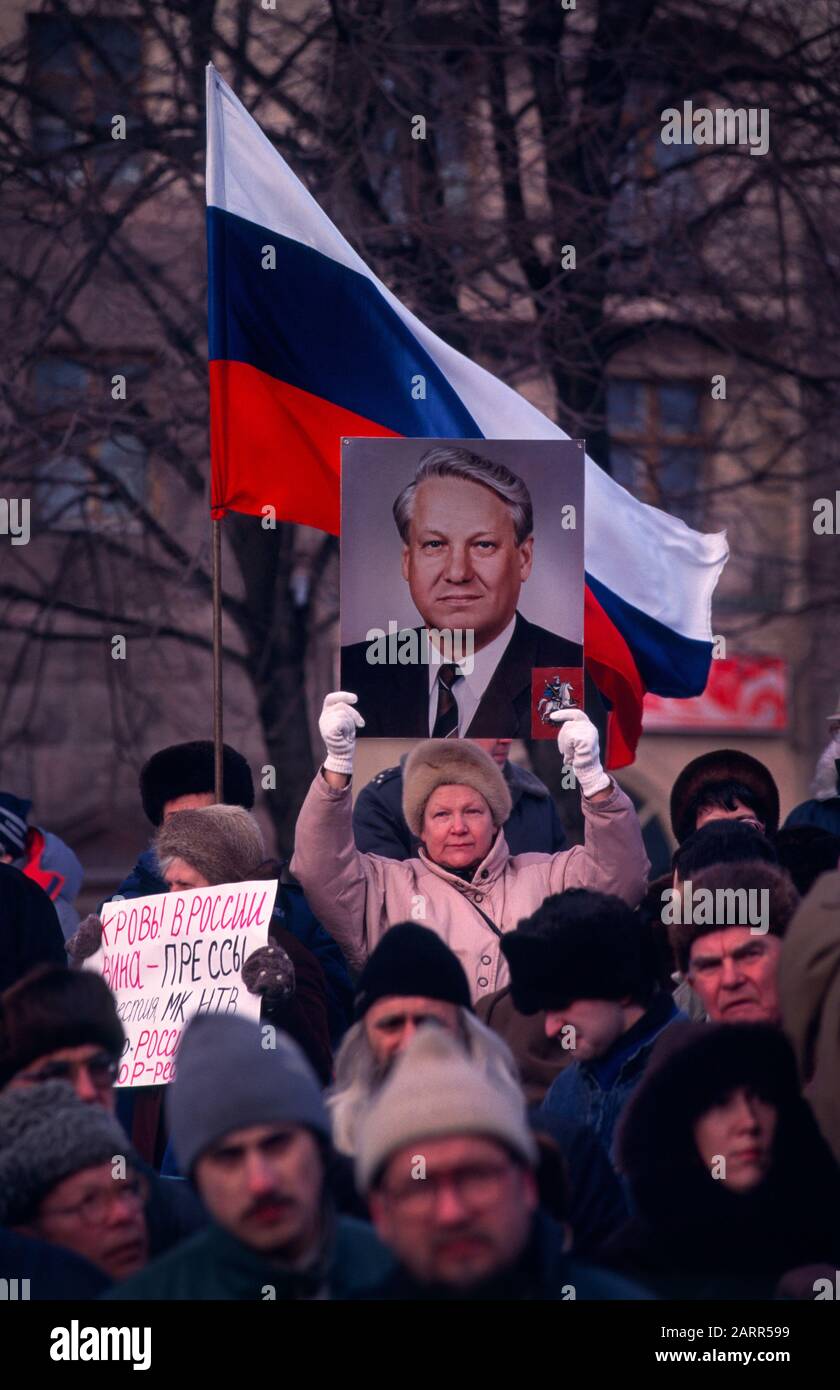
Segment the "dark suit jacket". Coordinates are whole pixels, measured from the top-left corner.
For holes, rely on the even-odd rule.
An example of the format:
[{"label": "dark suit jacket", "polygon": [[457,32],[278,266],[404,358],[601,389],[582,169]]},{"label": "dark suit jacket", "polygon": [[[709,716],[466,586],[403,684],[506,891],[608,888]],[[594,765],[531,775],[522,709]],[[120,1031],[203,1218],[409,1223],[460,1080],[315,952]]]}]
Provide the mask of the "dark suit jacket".
[{"label": "dark suit jacket", "polygon": [[[468,737],[530,737],[531,670],[535,667],[580,667],[584,663],[582,646],[529,622],[517,613],[513,635],[493,674],[467,732]],[[365,659],[369,643],[363,642],[341,648],[341,687],[358,695],[358,707],[366,726],[358,731],[360,737],[429,737],[428,711],[429,699],[428,668],[420,665],[372,665]]]}]

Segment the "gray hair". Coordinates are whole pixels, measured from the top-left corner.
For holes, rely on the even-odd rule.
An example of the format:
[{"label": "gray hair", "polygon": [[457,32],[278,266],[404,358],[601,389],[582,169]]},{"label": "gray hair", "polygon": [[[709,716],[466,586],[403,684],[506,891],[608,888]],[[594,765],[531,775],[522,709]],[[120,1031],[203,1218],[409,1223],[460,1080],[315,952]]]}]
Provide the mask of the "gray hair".
[{"label": "gray hair", "polygon": [[[366,1110],[390,1073],[390,1068],[377,1062],[367,1036],[363,1019],[352,1025],[345,1035],[335,1058],[333,1084],[326,1093],[325,1098],[331,1121],[333,1144],[337,1151],[349,1156],[355,1155],[359,1128]],[[469,1010],[458,1007],[458,1036],[470,1058],[498,1086],[520,1091],[518,1068],[511,1050],[502,1038],[483,1023]]]},{"label": "gray hair", "polygon": [[400,492],[393,505],[393,515],[402,540],[407,545],[416,491],[419,485],[428,479],[438,477],[460,479],[478,484],[492,490],[508,507],[513,521],[516,544],[521,545],[533,532],[533,507],[529,491],[524,481],[503,464],[492,461],[463,447],[437,446],[423,454],[413,480]]}]

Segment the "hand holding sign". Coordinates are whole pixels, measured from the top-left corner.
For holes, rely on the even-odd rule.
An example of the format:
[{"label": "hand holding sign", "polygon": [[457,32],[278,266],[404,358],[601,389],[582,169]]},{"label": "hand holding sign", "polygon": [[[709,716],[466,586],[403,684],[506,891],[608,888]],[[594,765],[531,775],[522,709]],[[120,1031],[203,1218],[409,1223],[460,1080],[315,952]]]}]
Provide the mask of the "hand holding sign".
[{"label": "hand holding sign", "polygon": [[273,942],[252,953],[243,964],[242,978],[249,992],[270,1002],[284,1001],[290,999],[295,991],[295,972],[293,962],[283,948]]},{"label": "hand holding sign", "polygon": [[339,691],[328,694],[325,698],[319,720],[319,729],[327,750],[324,766],[326,770],[348,776],[352,776],[357,728],[363,727],[365,722],[360,713],[353,708],[357,701],[357,696],[351,692]]},{"label": "hand holding sign", "polygon": [[82,920],[74,935],[69,938],[66,943],[66,951],[73,965],[81,966],[84,961],[96,953],[100,948],[102,940],[102,922],[97,914],[91,913]]},{"label": "hand holding sign", "polygon": [[564,762],[572,768],[583,795],[589,797],[610,786],[610,778],[604,771],[600,761],[598,732],[594,724],[580,708],[554,711],[549,717],[553,723],[561,725],[557,737],[558,747]]},{"label": "hand holding sign", "polygon": [[[258,1021],[262,998],[242,985],[241,968],[256,949],[266,946],[278,882],[261,880],[216,886],[106,903],[102,909],[100,946],[83,964],[103,975],[114,996],[127,1039],[116,1082],[119,1087],[165,1084],[174,1079],[174,1059],[182,1029],[195,1013],[235,1013]],[[87,918],[81,950],[90,945],[98,919]]]}]

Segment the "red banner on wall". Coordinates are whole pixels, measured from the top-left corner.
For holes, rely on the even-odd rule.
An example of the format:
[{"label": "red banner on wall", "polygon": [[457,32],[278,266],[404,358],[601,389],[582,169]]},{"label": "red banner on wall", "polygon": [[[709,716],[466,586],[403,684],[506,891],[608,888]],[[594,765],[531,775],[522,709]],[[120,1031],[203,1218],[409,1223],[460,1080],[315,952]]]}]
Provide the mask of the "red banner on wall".
[{"label": "red banner on wall", "polygon": [[737,655],[712,661],[707,685],[702,695],[688,699],[671,699],[646,693],[644,700],[643,728],[646,733],[726,732],[744,734],[783,733],[788,727],[788,663],[780,657]]}]

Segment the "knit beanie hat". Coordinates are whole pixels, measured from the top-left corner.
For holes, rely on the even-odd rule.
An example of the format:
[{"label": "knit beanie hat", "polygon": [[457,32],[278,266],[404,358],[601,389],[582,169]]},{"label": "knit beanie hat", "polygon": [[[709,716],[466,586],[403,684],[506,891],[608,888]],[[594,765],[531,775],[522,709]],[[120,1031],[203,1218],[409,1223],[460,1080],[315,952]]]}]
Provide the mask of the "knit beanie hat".
[{"label": "knit beanie hat", "polygon": [[[140,773],[140,793],[145,814],[154,826],[160,826],[163,820],[163,810],[166,803],[181,796],[214,792],[215,782],[214,744],[207,739],[173,745],[158,751],[149,758]],[[246,759],[231,746],[223,744],[223,799],[226,804],[242,806],[249,811],[253,806],[255,798],[252,775]]]},{"label": "knit beanie hat", "polygon": [[81,1101],[67,1082],[50,1081],[28,1087],[11,1089],[0,1095],[0,1227],[23,1224],[33,1216],[41,1200],[61,1181],[87,1168],[109,1163],[118,1155],[136,1165],[137,1159],[119,1122],[101,1106]]},{"label": "knit beanie hat", "polygon": [[10,793],[0,791],[0,851],[11,854],[14,859],[24,854],[28,830],[28,816],[32,805],[31,801],[19,798]]},{"label": "knit beanie hat", "polygon": [[121,1055],[124,1042],[123,1027],[117,1015],[114,998],[103,978],[93,971],[68,969],[60,966],[44,965],[34,969],[0,996],[0,1089],[29,1064],[56,1051],[88,1045],[97,1046],[115,1058]]},{"label": "knit beanie hat", "polygon": [[492,1138],[513,1151],[524,1163],[532,1167],[537,1163],[537,1145],[528,1124],[524,1097],[518,1087],[501,1087],[473,1064],[456,1038],[438,1026],[426,1025],[417,1032],[361,1119],[355,1167],[357,1188],[364,1195],[374,1186],[377,1177],[392,1154],[405,1147],[429,1139],[454,1135],[474,1135]]},{"label": "knit beanie hat", "polygon": [[532,916],[519,922],[517,929],[503,936],[501,947],[510,967],[513,1002],[518,1012],[529,1015],[544,1009],[558,1009],[578,999],[619,1000],[628,997],[645,1003],[653,992],[657,976],[653,938],[648,923],[617,897],[584,889],[572,889],[548,897]]},{"label": "knit beanie hat", "polygon": [[317,1077],[296,1042],[277,1029],[271,1036],[272,1047],[264,1046],[263,1027],[242,1017],[222,1015],[197,1015],[190,1021],[182,1035],[176,1058],[176,1078],[166,1093],[166,1110],[171,1140],[182,1172],[189,1176],[202,1153],[225,1135],[242,1128],[279,1123],[309,1128],[328,1140],[329,1123]]},{"label": "knit beanie hat", "polygon": [[494,824],[498,828],[509,818],[512,806],[511,794],[502,772],[490,755],[472,741],[460,739],[429,739],[419,743],[408,756],[403,771],[403,811],[407,824],[414,835],[420,838],[425,807],[434,790],[441,785],[466,785],[481,794],[488,803]]},{"label": "knit beanie hat", "polygon": [[413,923],[397,923],[387,931],[369,958],[359,978],[355,1000],[355,1019],[360,1020],[376,1001],[387,997],[420,997],[449,1002],[471,1010],[470,992],[466,975],[457,956],[432,929]]},{"label": "knit beanie hat", "polygon": [[181,811],[169,816],[154,838],[154,848],[158,863],[163,871],[172,859],[179,858],[191,865],[212,885],[247,880],[265,857],[265,848],[261,830],[255,818],[240,806],[214,805],[205,808]]}]

